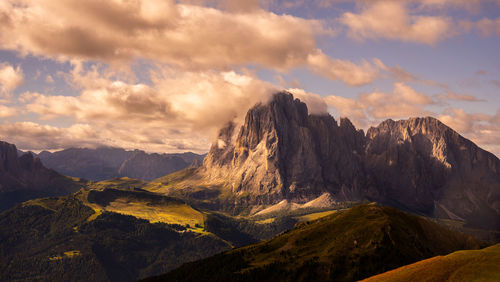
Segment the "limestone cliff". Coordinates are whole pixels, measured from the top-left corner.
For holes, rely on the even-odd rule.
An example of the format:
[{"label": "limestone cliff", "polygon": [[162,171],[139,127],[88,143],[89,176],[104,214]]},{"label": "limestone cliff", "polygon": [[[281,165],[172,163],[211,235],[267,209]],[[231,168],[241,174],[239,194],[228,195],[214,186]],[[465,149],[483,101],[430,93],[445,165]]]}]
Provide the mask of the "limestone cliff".
[{"label": "limestone cliff", "polygon": [[272,203],[285,199],[292,199],[302,202],[311,200],[326,192],[334,193],[345,200],[365,193],[363,189],[365,181],[362,160],[364,133],[356,130],[347,119],[343,119],[339,125],[330,115],[318,116],[309,115],[306,105],[288,93],[279,93],[267,104],[259,104],[248,111],[244,124],[238,131],[232,122],[220,131],[217,141],[213,145],[204,162],[202,172],[207,183],[230,185],[233,192],[239,195],[254,195],[258,203]]},{"label": "limestone cliff", "polygon": [[235,197],[244,198],[246,204],[276,204],[284,200],[300,203],[310,201],[325,193],[330,194],[335,201],[352,201],[367,200],[380,202],[426,215],[461,220],[476,226],[500,229],[500,160],[492,154],[483,150],[436,119],[429,117],[397,121],[387,120],[376,127],[370,128],[365,136],[362,130],[357,130],[348,119],[341,119],[339,124],[329,115],[309,115],[306,105],[287,92],[276,94],[268,104],[258,104],[248,111],[244,124],[238,129],[232,122],[221,130],[203,164],[196,175],[204,185],[216,185],[230,189]]},{"label": "limestone cliff", "polygon": [[368,129],[365,162],[368,169],[375,180],[374,187],[379,190],[381,200],[400,204],[412,210],[440,217],[465,220],[476,225],[489,226],[493,225],[500,229],[500,161],[496,156],[482,149],[436,119],[429,117],[397,121],[387,120],[376,127]]}]

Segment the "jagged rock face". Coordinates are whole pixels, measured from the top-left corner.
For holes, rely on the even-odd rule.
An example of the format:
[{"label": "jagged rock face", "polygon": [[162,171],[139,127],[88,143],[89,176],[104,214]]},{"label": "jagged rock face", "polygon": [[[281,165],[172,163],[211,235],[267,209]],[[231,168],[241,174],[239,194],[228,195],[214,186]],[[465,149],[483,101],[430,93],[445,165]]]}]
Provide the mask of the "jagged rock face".
[{"label": "jagged rock face", "polygon": [[244,124],[237,133],[233,123],[221,130],[217,141],[212,147],[204,162],[203,172],[207,183],[230,183],[233,192],[239,195],[251,194],[263,202],[274,202],[284,199],[293,199],[301,201],[311,200],[325,192],[340,193],[343,197],[358,193],[364,180],[354,176],[362,172],[361,158],[358,152],[362,152],[364,134],[358,131],[346,120],[342,122],[340,128],[331,116],[310,116],[305,104],[287,93],[280,93],[275,95],[272,101],[267,105],[259,104],[248,111]]},{"label": "jagged rock face", "polygon": [[412,210],[440,217],[465,220],[478,226],[495,226],[500,229],[500,161],[492,154],[483,150],[434,118],[413,118],[396,122],[391,120],[385,121],[377,127],[369,129],[367,133],[366,158],[365,162],[375,181],[375,185],[384,201],[397,203],[403,205]]},{"label": "jagged rock face", "polygon": [[15,145],[0,141],[0,192],[8,192],[16,189],[29,187],[32,189],[41,189],[46,182],[51,178],[58,174],[48,169],[43,166],[38,158],[34,158],[32,154],[26,153],[19,156]]},{"label": "jagged rock face", "polygon": [[239,130],[231,123],[221,131],[199,171],[205,184],[229,185],[235,195],[241,197],[248,195],[253,197],[247,204],[276,204],[285,199],[300,203],[312,200],[324,193],[330,193],[336,201],[354,201],[367,199],[384,203],[424,214],[438,217],[464,220],[476,226],[500,229],[500,160],[492,154],[483,150],[434,118],[415,118],[399,121],[388,120],[369,130],[365,136],[362,130],[357,130],[348,119],[341,119],[339,124],[329,115],[317,116],[308,114],[306,105],[287,93],[277,93],[268,105],[260,104],[249,110],[243,125]]},{"label": "jagged rock face", "polygon": [[66,177],[61,175],[54,171],[43,166],[39,159],[35,157],[30,153],[25,153],[19,156],[15,145],[0,141],[0,211],[6,209],[19,202],[37,197],[63,195],[77,191],[81,185]]}]

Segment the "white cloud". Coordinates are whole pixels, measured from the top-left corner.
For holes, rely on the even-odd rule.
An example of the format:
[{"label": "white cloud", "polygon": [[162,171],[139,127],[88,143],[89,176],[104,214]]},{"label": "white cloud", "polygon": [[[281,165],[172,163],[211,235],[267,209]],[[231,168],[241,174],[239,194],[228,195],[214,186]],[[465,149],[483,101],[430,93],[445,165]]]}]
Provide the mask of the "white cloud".
[{"label": "white cloud", "polygon": [[379,69],[374,65],[364,60],[359,66],[349,61],[330,58],[320,50],[317,50],[308,56],[308,64],[313,71],[325,77],[335,80],[341,80],[347,84],[355,86],[368,84],[374,81],[379,75]]},{"label": "white cloud", "polygon": [[0,97],[2,96],[6,97],[9,96],[10,92],[15,89],[19,86],[24,82],[24,76],[20,65],[15,68],[11,65],[7,63],[0,63]]},{"label": "white cloud", "polygon": [[500,140],[500,108],[495,115],[482,114],[478,113],[466,113],[463,109],[455,108],[450,108],[438,116],[441,121],[471,140],[483,148],[499,156],[500,156],[500,145],[497,141]]},{"label": "white cloud", "polygon": [[[77,0],[13,0],[0,3],[0,48],[15,50],[25,54],[31,54],[64,60],[96,60],[116,64],[126,64],[136,58],[144,58],[165,63],[187,70],[204,70],[216,68],[223,71],[251,64],[283,71],[298,67],[307,67],[324,76],[335,80],[339,79],[350,85],[360,85],[372,82],[377,76],[377,68],[364,61],[359,65],[343,60],[328,57],[316,46],[316,36],[331,33],[320,21],[305,19],[285,14],[280,15],[261,9],[256,1],[235,2],[229,1],[223,5],[227,10],[220,10],[204,6],[182,4],[171,1],[147,1],[143,0],[131,1],[118,0],[105,2],[94,0],[81,1]],[[254,7],[249,10],[239,8],[243,7]]]},{"label": "white cloud", "polygon": [[358,40],[379,38],[395,40],[414,42],[432,45],[445,38],[450,35],[451,27],[451,21],[447,17],[437,16],[432,16],[412,15],[408,9],[407,4],[403,1],[388,1],[373,1],[366,5],[363,5],[363,10],[359,14],[348,12],[344,13],[340,19],[341,23],[348,27],[350,36]]},{"label": "white cloud", "polygon": [[357,127],[366,128],[367,126],[388,118],[405,118],[415,116],[423,116],[433,114],[424,108],[435,103],[435,102],[430,96],[416,91],[408,85],[399,82],[394,84],[392,93],[387,93],[376,91],[369,93],[363,93],[354,99],[333,95],[326,96],[325,100],[328,106],[333,108],[342,116],[350,118]]}]

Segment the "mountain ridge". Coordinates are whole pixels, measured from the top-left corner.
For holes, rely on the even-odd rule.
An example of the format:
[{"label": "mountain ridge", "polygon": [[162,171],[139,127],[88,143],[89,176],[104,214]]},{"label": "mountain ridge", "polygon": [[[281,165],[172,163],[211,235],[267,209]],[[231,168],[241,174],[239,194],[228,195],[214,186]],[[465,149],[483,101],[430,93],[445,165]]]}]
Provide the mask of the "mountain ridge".
[{"label": "mountain ridge", "polygon": [[98,181],[120,177],[129,177],[149,181],[162,176],[193,165],[196,166],[202,162],[204,155],[200,155],[189,152],[170,154],[147,153],[141,150],[136,150],[128,151],[122,148],[108,147],[100,147],[95,149],[83,148],[70,148],[60,151],[54,152],[42,151],[38,156],[46,166],[66,175],[88,179],[94,181]]},{"label": "mountain ridge", "polygon": [[39,197],[66,195],[74,192],[84,186],[85,182],[80,180],[64,176],[51,169],[46,168],[41,162],[39,158],[30,153],[26,153],[20,154],[15,145],[6,142],[0,141],[0,211],[7,209],[20,202]]},{"label": "mountain ridge", "polygon": [[375,201],[428,216],[466,221],[470,226],[500,230],[500,160],[494,155],[482,149],[435,118],[429,117],[396,121],[387,120],[365,132],[356,128],[346,117],[337,122],[331,115],[310,115],[306,105],[288,92],[280,92],[267,104],[257,104],[248,111],[243,125],[238,129],[233,122],[221,129],[201,167],[189,177],[164,193],[175,193],[185,188],[188,195],[193,188],[220,193],[214,201],[231,202],[236,206],[273,205],[285,200],[303,204],[329,192],[337,202],[350,201]]},{"label": "mountain ridge", "polygon": [[186,264],[162,276],[152,277],[143,281],[297,281],[355,281],[429,257],[446,254],[456,250],[467,249],[476,249],[484,246],[484,244],[466,235],[455,233],[425,219],[411,215],[389,207],[370,204],[361,205],[309,222],[297,225],[294,229],[269,240],[229,251],[206,259]]}]

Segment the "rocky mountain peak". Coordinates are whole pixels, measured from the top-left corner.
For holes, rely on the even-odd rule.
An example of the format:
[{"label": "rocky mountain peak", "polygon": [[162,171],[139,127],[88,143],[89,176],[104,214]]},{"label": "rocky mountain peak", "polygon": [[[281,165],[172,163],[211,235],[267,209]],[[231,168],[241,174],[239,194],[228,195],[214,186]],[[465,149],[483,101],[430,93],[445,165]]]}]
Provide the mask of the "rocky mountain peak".
[{"label": "rocky mountain peak", "polygon": [[63,195],[71,193],[81,188],[81,183],[76,182],[71,179],[61,175],[54,171],[43,166],[39,158],[34,156],[31,152],[25,153],[19,156],[18,151],[15,145],[0,141],[0,211],[4,210],[19,202],[33,198],[47,196]]},{"label": "rocky mountain peak", "polygon": [[[290,198],[301,201],[311,200],[330,190],[341,190],[342,184],[353,175],[346,175],[338,171],[338,165],[348,165],[355,170],[360,168],[355,156],[351,153],[361,142],[346,140],[350,138],[362,140],[364,136],[363,132],[358,132],[347,119],[343,121],[343,125],[340,129],[337,123],[330,115],[317,116],[308,114],[307,106],[288,92],[281,92],[274,95],[268,104],[258,104],[248,111],[244,123],[237,133],[235,126],[231,123],[220,131],[218,139],[213,145],[205,160],[203,168],[204,178],[211,183],[229,183],[233,192],[239,195],[248,194],[255,197],[258,202],[275,202],[279,199]],[[348,185],[345,189],[352,190],[352,185]]]},{"label": "rocky mountain peak", "polygon": [[366,136],[362,130],[357,130],[348,118],[341,118],[339,124],[329,115],[309,115],[306,105],[285,91],[275,95],[269,103],[256,105],[248,111],[243,125],[239,128],[231,123],[221,130],[217,140],[212,147],[197,175],[207,185],[216,185],[231,190],[233,195],[247,204],[277,204],[285,200],[289,203],[303,204],[325,194],[330,195],[334,202],[367,200],[380,202],[428,215],[465,221],[477,226],[500,228],[500,160],[490,153],[483,150],[435,118],[427,117],[395,121],[387,120],[368,130]]}]

